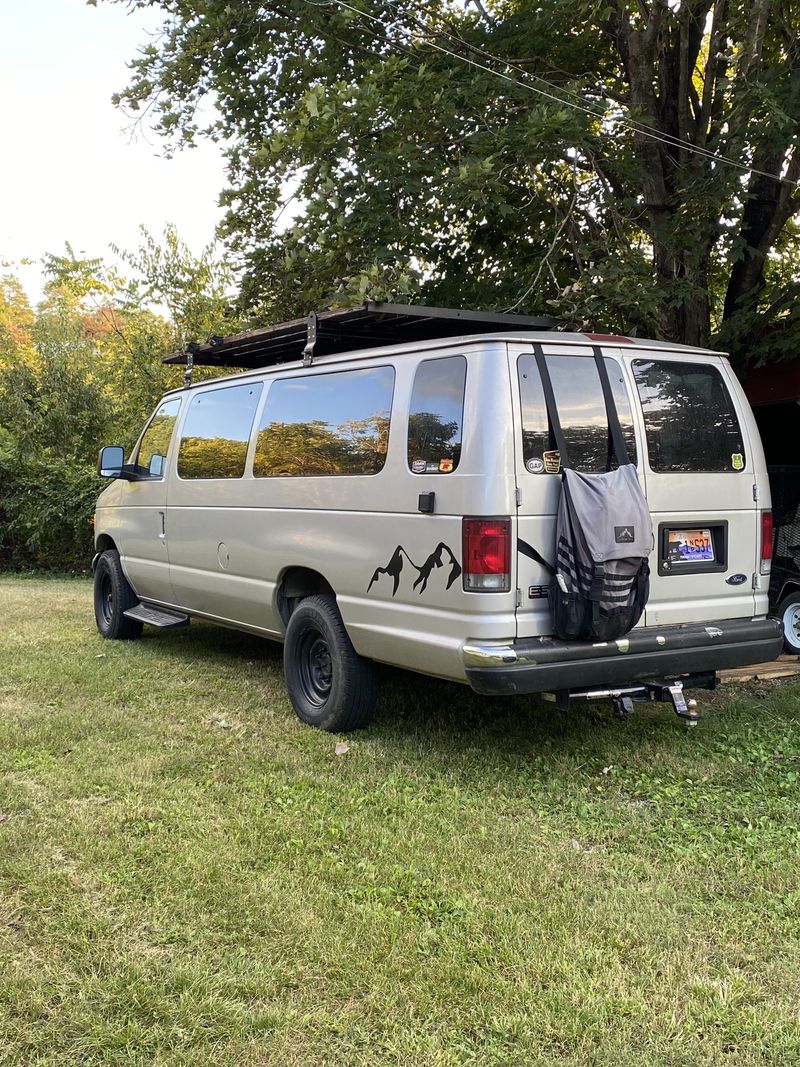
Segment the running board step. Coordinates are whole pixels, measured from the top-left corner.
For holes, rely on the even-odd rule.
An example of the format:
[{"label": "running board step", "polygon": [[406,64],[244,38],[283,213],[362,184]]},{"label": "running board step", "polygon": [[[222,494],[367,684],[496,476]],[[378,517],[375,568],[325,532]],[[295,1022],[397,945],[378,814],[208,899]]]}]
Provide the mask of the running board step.
[{"label": "running board step", "polygon": [[166,628],[189,625],[189,617],[185,614],[151,606],[140,603],[124,612],[124,616],[161,628]]}]

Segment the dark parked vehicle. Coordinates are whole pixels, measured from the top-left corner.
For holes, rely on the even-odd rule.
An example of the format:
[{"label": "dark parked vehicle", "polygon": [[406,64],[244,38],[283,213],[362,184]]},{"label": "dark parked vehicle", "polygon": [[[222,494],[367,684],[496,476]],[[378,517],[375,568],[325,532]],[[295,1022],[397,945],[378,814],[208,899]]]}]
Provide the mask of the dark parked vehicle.
[{"label": "dark parked vehicle", "polygon": [[800,465],[769,466],[769,472],[775,528],[774,554],[771,574],[770,597],[773,611],[781,620],[784,636],[784,646],[787,652],[800,655]]}]

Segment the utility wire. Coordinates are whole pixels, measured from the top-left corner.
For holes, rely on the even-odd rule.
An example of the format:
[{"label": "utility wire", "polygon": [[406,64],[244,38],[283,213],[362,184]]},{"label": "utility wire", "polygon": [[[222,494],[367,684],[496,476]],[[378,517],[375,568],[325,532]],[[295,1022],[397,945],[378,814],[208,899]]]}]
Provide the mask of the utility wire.
[{"label": "utility wire", "polygon": [[[537,80],[548,86],[550,91],[536,87],[527,81],[523,82],[503,72],[484,65],[473,58],[457,54],[427,36],[404,28],[404,32],[413,39],[425,44],[450,57],[559,104],[573,108],[602,121],[610,121],[607,116],[582,103],[578,103],[559,95],[560,89],[538,76]],[[632,120],[613,118],[613,122],[630,132],[673,147],[680,147],[691,153],[734,167],[745,173],[755,174],[795,188],[800,187],[800,182],[758,169],[734,159],[714,152]],[[342,0],[303,0],[312,7],[323,7],[335,5],[378,24],[385,31],[383,20]],[[527,75],[524,70],[480,49],[473,49],[511,69],[516,69]],[[472,46],[448,34],[451,40],[468,48]]]}]

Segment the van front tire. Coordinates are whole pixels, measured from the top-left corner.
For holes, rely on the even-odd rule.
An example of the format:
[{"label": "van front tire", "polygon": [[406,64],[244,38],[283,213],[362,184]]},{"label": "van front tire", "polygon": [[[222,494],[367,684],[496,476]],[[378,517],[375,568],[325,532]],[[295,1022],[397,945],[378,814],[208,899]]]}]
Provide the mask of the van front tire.
[{"label": "van front tire", "polygon": [[125,617],[124,612],[139,603],[138,599],[123,573],[118,552],[110,549],[102,553],[97,562],[94,577],[94,609],[97,628],[103,638],[115,640],[131,640],[141,636],[143,625],[140,621]]},{"label": "van front tire", "polygon": [[305,724],[330,732],[348,732],[365,726],[373,714],[377,697],[377,680],[375,665],[357,654],[347,633],[334,598],[328,595],[315,595],[303,599],[294,610],[287,626],[284,650],[284,672],[290,700],[297,715]]},{"label": "van front tire", "polygon": [[777,613],[783,628],[785,650],[791,654],[800,655],[800,592],[794,592],[785,597],[779,605]]}]

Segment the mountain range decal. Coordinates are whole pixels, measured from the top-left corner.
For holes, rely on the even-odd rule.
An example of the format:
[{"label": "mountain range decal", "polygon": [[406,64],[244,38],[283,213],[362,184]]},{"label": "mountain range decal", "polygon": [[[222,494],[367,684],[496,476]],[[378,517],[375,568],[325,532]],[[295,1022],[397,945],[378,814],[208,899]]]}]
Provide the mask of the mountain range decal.
[{"label": "mountain range decal", "polygon": [[449,561],[450,570],[445,589],[449,589],[461,574],[462,569],[449,546],[441,541],[420,567],[416,565],[402,545],[398,545],[386,566],[376,568],[368,585],[367,593],[381,575],[389,575],[393,581],[392,597],[396,595],[400,582],[400,577],[406,562],[418,573],[413,585],[414,590],[418,588],[420,595],[424,592],[434,568],[440,568],[445,565],[446,557]]}]

